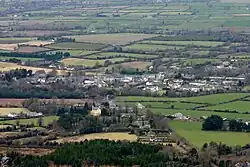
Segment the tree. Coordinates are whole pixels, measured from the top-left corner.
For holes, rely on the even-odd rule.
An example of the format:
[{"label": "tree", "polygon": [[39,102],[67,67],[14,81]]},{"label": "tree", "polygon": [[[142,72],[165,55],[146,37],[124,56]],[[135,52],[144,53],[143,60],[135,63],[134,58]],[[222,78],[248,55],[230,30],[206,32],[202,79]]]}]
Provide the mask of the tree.
[{"label": "tree", "polygon": [[211,115],[213,116],[208,117],[204,122],[202,125],[202,129],[205,130],[220,130],[222,128],[223,124],[223,120],[220,116],[216,115]]},{"label": "tree", "polygon": [[44,125],[44,121],[42,117],[39,117],[37,121],[38,126],[41,127]]}]

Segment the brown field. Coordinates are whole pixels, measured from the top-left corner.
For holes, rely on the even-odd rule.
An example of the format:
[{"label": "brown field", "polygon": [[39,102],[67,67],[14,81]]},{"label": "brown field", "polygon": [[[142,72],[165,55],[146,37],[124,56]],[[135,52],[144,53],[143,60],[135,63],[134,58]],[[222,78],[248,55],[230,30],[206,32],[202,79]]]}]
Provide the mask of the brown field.
[{"label": "brown field", "polygon": [[55,151],[55,149],[51,149],[37,148],[14,148],[0,147],[0,153],[2,154],[6,154],[8,152],[14,151],[19,153],[21,154],[28,155],[41,156],[49,154]]},{"label": "brown field", "polygon": [[137,69],[135,68],[141,69],[145,69],[152,64],[149,62],[139,61],[135,61],[137,62],[129,62],[120,64],[122,67],[127,68],[134,68]]},{"label": "brown field", "polygon": [[42,31],[38,30],[33,30],[35,31],[15,31],[8,34],[11,36],[16,36],[27,37],[31,37],[35,38],[33,37],[47,36],[54,35],[67,34],[71,34],[70,32],[66,31],[52,31],[46,30]]},{"label": "brown field", "polygon": [[[1,132],[0,134],[0,138],[4,138],[10,136],[8,137],[12,136],[15,136],[19,134],[21,135],[21,133],[26,133],[24,132]],[[0,125],[3,126],[11,126],[9,125]]]},{"label": "brown field", "polygon": [[17,52],[26,53],[32,53],[41,52],[50,51],[50,49],[41,47],[37,47],[27,46],[20,46],[22,47],[18,48]]},{"label": "brown field", "polygon": [[[28,70],[37,71],[44,70],[46,72],[51,72],[52,70],[53,69],[41,68],[35,67],[25,66],[19,65],[15,63],[4,62],[0,62],[0,71],[9,71],[11,70],[24,68]],[[58,75],[62,75],[66,73],[68,71],[62,70],[57,70],[58,74]]]},{"label": "brown field", "polygon": [[135,141],[137,140],[137,136],[135,135],[131,135],[127,133],[124,133],[119,132],[115,133],[98,133],[90,134],[79,136],[70,137],[62,138],[55,141],[59,143],[76,142],[80,142],[86,140],[104,139],[112,140],[116,141],[121,140]]},{"label": "brown field", "polygon": [[14,51],[18,48],[17,44],[0,44],[0,50]]},{"label": "brown field", "polygon": [[71,36],[69,37],[74,38],[75,38],[77,42],[81,42],[98,43],[109,44],[124,45],[128,44],[132,42],[142,40],[147,38],[151,38],[157,35],[151,34],[142,34],[124,33],[118,33],[116,34],[103,34],[89,35]]},{"label": "brown field", "polygon": [[250,1],[248,0],[220,0],[220,2],[225,3],[250,3]]},{"label": "brown field", "polygon": [[11,113],[19,113],[23,112],[24,113],[29,112],[29,110],[25,108],[0,108],[0,115],[5,116]]},{"label": "brown field", "polygon": [[21,45],[36,46],[44,46],[49,45],[55,43],[51,41],[46,41],[34,40],[36,41],[32,41],[21,43],[19,44]]},{"label": "brown field", "polygon": [[18,99],[4,98],[0,98],[0,106],[5,107],[9,106],[22,107],[22,103],[26,100],[24,99]]}]

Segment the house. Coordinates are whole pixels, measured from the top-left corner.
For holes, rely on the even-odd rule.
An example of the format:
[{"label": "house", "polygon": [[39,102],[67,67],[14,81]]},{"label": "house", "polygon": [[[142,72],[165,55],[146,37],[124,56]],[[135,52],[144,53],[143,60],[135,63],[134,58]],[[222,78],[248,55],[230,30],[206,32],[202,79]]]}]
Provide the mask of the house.
[{"label": "house", "polygon": [[96,107],[92,106],[92,110],[90,111],[90,115],[97,117],[101,115],[101,109],[98,107]]}]

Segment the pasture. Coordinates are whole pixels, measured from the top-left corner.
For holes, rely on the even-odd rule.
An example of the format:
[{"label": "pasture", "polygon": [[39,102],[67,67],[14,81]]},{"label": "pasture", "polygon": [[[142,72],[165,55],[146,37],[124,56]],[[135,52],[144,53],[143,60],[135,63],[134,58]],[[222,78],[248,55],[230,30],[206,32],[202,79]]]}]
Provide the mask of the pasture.
[{"label": "pasture", "polygon": [[103,44],[99,44],[83,43],[79,43],[69,42],[65,42],[63,43],[58,43],[47,46],[50,48],[57,49],[67,49],[71,50],[69,49],[76,50],[99,50],[104,47],[106,46]]},{"label": "pasture", "polygon": [[231,132],[211,131],[203,131],[201,130],[202,126],[202,122],[192,122],[176,121],[172,121],[171,120],[170,125],[175,131],[179,136],[183,137],[193,145],[200,148],[206,143],[210,143],[212,141],[225,144],[232,146],[240,145],[243,146],[249,143],[250,137],[249,133],[241,132]]},{"label": "pasture", "polygon": [[14,38],[8,37],[10,38],[0,38],[0,44],[13,44],[22,43],[34,40],[34,38],[27,38],[29,37],[25,38],[26,37],[18,38]]},{"label": "pasture", "polygon": [[222,118],[235,119],[240,119],[248,121],[250,121],[250,114],[231,113],[227,112],[222,112],[206,111],[207,110],[202,111],[198,110],[182,109],[170,109],[154,108],[150,108],[150,110],[156,114],[165,115],[172,115],[177,113],[181,113],[185,116],[191,117],[194,118],[200,119],[200,118],[205,116],[206,117],[213,115],[218,115],[222,117]]},{"label": "pasture", "polygon": [[57,51],[62,52],[66,52],[70,53],[70,55],[74,57],[78,57],[87,55],[92,54],[97,52],[99,51],[94,51],[80,50],[57,50],[54,52],[59,52]]},{"label": "pasture", "polygon": [[118,101],[125,102],[123,101],[144,102],[142,101],[148,102],[153,101],[151,102],[168,101],[174,101],[178,102],[179,101],[196,103],[213,104],[218,104],[223,102],[227,102],[229,101],[243,98],[249,95],[248,93],[228,93],[224,94],[217,94],[202,96],[193,97],[181,98],[177,98],[159,97],[152,97],[134,96],[118,96],[116,100]]},{"label": "pasture", "polygon": [[16,52],[25,53],[31,53],[42,52],[46,52],[50,51],[50,49],[41,47],[37,47],[27,46],[23,46],[19,47],[16,51]]},{"label": "pasture", "polygon": [[70,37],[75,39],[77,43],[78,42],[83,42],[96,43],[109,44],[120,45],[124,45],[132,42],[141,40],[149,38],[156,36],[156,35],[147,34],[143,34],[125,33],[119,33],[115,34],[102,34],[88,35],[74,36],[70,36]]},{"label": "pasture", "polygon": [[[34,124],[34,126],[38,126],[38,122],[39,118],[32,118],[28,119],[18,119],[14,120],[0,121],[0,124],[15,125],[16,125],[17,120],[18,121],[20,125],[29,125]],[[44,116],[43,118],[42,116],[43,124],[44,126],[48,126],[47,125],[52,123],[54,121],[59,119],[59,117],[57,116]]]},{"label": "pasture", "polygon": [[184,49],[184,47],[178,46],[174,46],[162,45],[158,45],[142,44],[132,44],[134,45],[127,46],[122,49],[126,50],[130,50],[145,51],[149,51],[147,52],[151,51],[153,52],[160,51],[175,50]]},{"label": "pasture", "polygon": [[148,68],[151,64],[151,62],[139,61],[135,61],[133,62],[128,62],[119,64],[121,67],[126,68],[131,68],[144,70]]},{"label": "pasture", "polygon": [[104,62],[108,60],[109,61],[113,63],[120,62],[124,61],[126,58],[115,58],[111,59],[99,60],[81,59],[77,58],[66,58],[68,59],[63,59],[61,62],[65,65],[75,66],[79,66],[92,67],[100,65],[104,65]]},{"label": "pasture", "polygon": [[246,112],[250,112],[250,101],[236,101],[234,102],[223,104],[218,105],[204,108],[206,110],[214,110],[229,111],[236,111],[241,113]]},{"label": "pasture", "polygon": [[[16,69],[20,69],[24,68],[28,70],[31,70],[35,72],[36,71],[44,70],[46,72],[51,72],[52,70],[53,69],[43,68],[35,67],[27,66],[19,65],[15,63],[1,62],[0,63],[0,71],[8,71]],[[57,70],[58,74],[58,75],[62,75],[66,73],[66,71],[62,70]]]},{"label": "pasture", "polygon": [[123,140],[130,141],[135,141],[137,140],[137,136],[133,134],[131,134],[120,132],[116,132],[112,133],[100,133],[88,134],[80,136],[70,137],[63,138],[56,140],[56,142],[61,143],[78,142],[84,141],[87,140],[106,139],[116,141],[120,140],[123,141]]},{"label": "pasture", "polygon": [[25,108],[0,108],[0,115],[3,116],[7,116],[9,114],[13,113],[17,114],[21,113],[25,113],[29,112],[29,110]]},{"label": "pasture", "polygon": [[224,42],[220,42],[208,41],[156,41],[146,40],[139,43],[150,44],[156,45],[154,44],[165,45],[171,45],[176,46],[174,45],[181,46],[188,46],[188,45],[200,47],[214,47],[219,46],[224,44]]},{"label": "pasture", "polygon": [[143,54],[127,53],[113,52],[112,52],[101,52],[103,53],[98,53],[87,56],[85,57],[88,58],[98,58],[113,57],[122,57],[135,58],[140,59],[155,58],[159,56],[155,55]]}]

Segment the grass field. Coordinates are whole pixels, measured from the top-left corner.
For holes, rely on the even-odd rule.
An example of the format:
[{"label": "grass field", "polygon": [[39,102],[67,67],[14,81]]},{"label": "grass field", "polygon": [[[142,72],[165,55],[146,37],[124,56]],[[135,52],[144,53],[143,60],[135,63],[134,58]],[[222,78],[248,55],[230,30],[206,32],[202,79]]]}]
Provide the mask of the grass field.
[{"label": "grass field", "polygon": [[70,53],[71,56],[77,57],[84,56],[90,54],[92,54],[99,51],[94,51],[80,50],[58,50],[54,52],[56,52],[60,51],[61,52],[66,52]]},{"label": "grass field", "polygon": [[29,112],[29,110],[25,108],[0,108],[0,114],[1,116],[5,116],[11,113],[17,113],[17,114],[22,112],[25,113]]},{"label": "grass field", "polygon": [[148,38],[150,38],[155,36],[157,35],[147,34],[143,34],[125,33],[119,33],[115,34],[104,34],[88,35],[74,36],[70,36],[70,37],[75,39],[78,42],[82,42],[97,43],[110,44],[123,45],[127,44],[131,42],[142,40]]},{"label": "grass field", "polygon": [[65,49],[80,50],[98,50],[106,46],[103,44],[98,44],[82,43],[76,43],[70,42],[66,42],[64,43],[58,43],[50,45],[49,47],[55,49]]},{"label": "grass field", "polygon": [[225,110],[231,111],[246,112],[250,112],[250,102],[248,101],[237,101],[235,102],[229,103],[213,106],[205,108],[203,109],[212,110],[218,110],[227,111]]},{"label": "grass field", "polygon": [[141,54],[127,53],[111,52],[104,52],[102,53],[98,53],[88,56],[85,57],[88,58],[100,58],[113,56],[114,57],[125,57],[123,56],[128,57],[141,59],[144,58],[154,58],[158,56],[156,55]]},{"label": "grass field", "polygon": [[125,50],[131,50],[146,51],[159,51],[174,50],[184,49],[184,47],[178,46],[174,46],[162,45],[158,45],[142,44],[135,44],[128,46],[124,47]]},{"label": "grass field", "polygon": [[183,61],[185,65],[193,65],[204,64],[209,62],[212,63],[216,63],[220,62],[220,59],[212,59],[201,58],[197,59],[186,59],[181,61],[182,63]]},{"label": "grass field", "polygon": [[139,61],[135,61],[133,62],[129,62],[118,64],[124,68],[131,68],[138,69],[136,68],[143,70],[147,69],[151,64],[151,62]]},{"label": "grass field", "polygon": [[[15,125],[18,120],[19,122],[19,124],[22,125],[26,125],[34,123],[35,126],[38,126],[38,119],[40,118],[32,118],[28,119],[22,119],[12,120],[4,121],[0,121],[0,124],[8,124]],[[57,120],[60,118],[57,116],[46,116],[41,118],[43,118],[43,125],[46,126],[51,123],[55,120]]]},{"label": "grass field", "polygon": [[200,118],[204,116],[207,117],[213,115],[218,115],[224,118],[233,119],[240,119],[248,121],[250,121],[250,114],[246,114],[232,113],[222,112],[204,111],[194,110],[190,110],[182,109],[184,110],[170,109],[166,109],[150,108],[151,111],[157,114],[164,115],[172,115],[177,113],[181,113],[186,116],[190,116],[190,117],[199,119]]},{"label": "grass field", "polygon": [[228,93],[226,94],[218,94],[203,96],[193,97],[181,98],[177,98],[159,97],[152,97],[134,96],[123,96],[117,97],[116,101],[139,101],[137,102],[144,101],[183,101],[190,102],[203,103],[214,104],[218,104],[222,102],[225,102],[237,99],[242,98],[250,94],[246,93]]},{"label": "grass field", "polygon": [[[28,70],[31,70],[35,72],[36,71],[45,70],[43,71],[48,72],[52,71],[52,69],[40,68],[36,67],[26,66],[19,65],[15,63],[1,62],[0,63],[0,71],[9,71],[11,70],[24,68]],[[59,76],[60,75],[65,74],[65,71],[63,70],[57,70]]]},{"label": "grass field", "polygon": [[36,47],[26,46],[22,46],[20,47],[16,50],[17,52],[26,53],[30,53],[43,52],[50,51],[50,49],[41,47]]},{"label": "grass field", "polygon": [[204,41],[156,41],[146,40],[139,43],[149,44],[153,44],[168,45],[175,45],[186,46],[191,45],[195,46],[208,47],[214,47],[219,46],[224,44],[224,42],[220,42]]},{"label": "grass field", "polygon": [[141,104],[145,106],[149,106],[149,108],[165,108],[165,109],[173,107],[173,108],[178,109],[191,109],[198,106],[202,106],[201,105],[192,103],[188,103],[172,102],[164,102],[166,103],[160,102],[141,102]]},{"label": "grass field", "polygon": [[114,140],[115,141],[120,140],[135,141],[137,140],[137,136],[132,134],[125,133],[119,132],[115,133],[97,133],[84,135],[80,136],[70,137],[62,138],[55,141],[59,143],[76,142],[80,142],[86,140],[104,139]]},{"label": "grass field", "polygon": [[63,59],[61,62],[65,64],[65,65],[78,66],[92,67],[96,65],[104,65],[105,60],[108,60],[112,62],[120,62],[125,60],[127,58],[115,58],[111,59],[99,60],[81,59],[75,58],[66,58],[68,59]]},{"label": "grass field", "polygon": [[208,131],[203,131],[201,130],[202,126],[202,122],[193,122],[175,121],[170,121],[170,126],[175,130],[177,134],[185,138],[186,139],[195,146],[198,147],[202,147],[204,143],[209,143],[212,141],[216,142],[220,142],[231,146],[241,145],[242,146],[249,143],[250,139],[250,134],[242,132],[243,133],[237,132],[226,132],[212,131],[214,132]]}]

